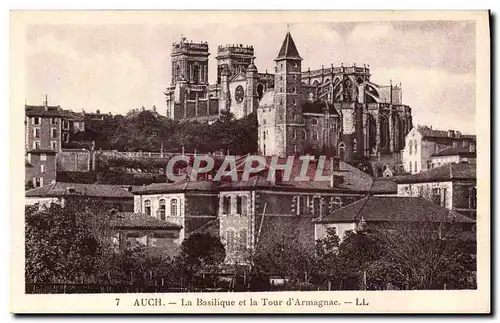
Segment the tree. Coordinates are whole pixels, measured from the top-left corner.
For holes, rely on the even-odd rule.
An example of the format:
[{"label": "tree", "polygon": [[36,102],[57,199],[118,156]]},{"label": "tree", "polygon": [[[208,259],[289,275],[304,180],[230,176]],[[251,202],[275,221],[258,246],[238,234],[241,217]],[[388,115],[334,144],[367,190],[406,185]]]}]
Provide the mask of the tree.
[{"label": "tree", "polygon": [[186,287],[187,286],[194,287],[199,280],[207,273],[218,272],[226,256],[226,252],[224,246],[218,237],[207,233],[194,233],[182,242],[180,254],[177,256],[176,261],[177,265],[182,273],[182,277]]},{"label": "tree", "polygon": [[421,290],[450,288],[462,289],[471,287],[470,278],[476,268],[476,244],[474,234],[461,231],[459,226],[455,223],[449,222],[433,222],[425,219],[418,222],[403,222],[387,224],[383,229],[379,230],[379,236],[385,246],[385,253],[384,260],[392,265],[393,270],[405,283],[405,288]]},{"label": "tree", "polygon": [[26,223],[25,229],[26,233],[26,259],[25,272],[26,280],[30,282],[56,282],[60,281],[67,282],[81,281],[82,279],[95,277],[99,275],[100,260],[103,250],[107,248],[106,242],[110,240],[105,238],[107,234],[107,219],[95,210],[102,209],[102,205],[93,204],[89,201],[81,202],[70,202],[64,207],[57,203],[52,203],[50,207],[43,208],[39,210],[37,206],[28,206],[25,211]]}]

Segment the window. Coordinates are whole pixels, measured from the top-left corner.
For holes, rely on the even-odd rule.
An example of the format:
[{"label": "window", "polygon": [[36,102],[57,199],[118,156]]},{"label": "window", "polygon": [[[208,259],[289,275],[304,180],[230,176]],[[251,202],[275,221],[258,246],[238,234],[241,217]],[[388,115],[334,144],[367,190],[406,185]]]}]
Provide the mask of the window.
[{"label": "window", "polygon": [[310,214],[310,204],[309,206],[310,197],[308,196],[301,196],[299,200],[300,214],[306,215],[304,214]]},{"label": "window", "polygon": [[241,196],[237,196],[236,199],[236,214],[241,215],[242,211],[242,198]]},{"label": "window", "polygon": [[67,143],[69,142],[69,133],[64,133],[64,142]]},{"label": "window", "polygon": [[40,123],[40,118],[38,117],[34,117],[32,120],[34,125],[39,125]]},{"label": "window", "polygon": [[172,199],[171,202],[171,216],[178,216],[178,200],[176,199]]},{"label": "window", "polygon": [[412,154],[413,142],[411,139],[409,142],[409,155],[411,155]]},{"label": "window", "polygon": [[223,211],[222,213],[227,215],[230,214],[230,196],[224,196],[223,199]]},{"label": "window", "polygon": [[41,187],[42,185],[42,179],[37,177],[36,176],[33,180],[34,187]]},{"label": "window", "polygon": [[312,140],[318,140],[318,133],[314,130],[312,130]]},{"label": "window", "polygon": [[57,137],[57,129],[51,129],[51,137],[54,139],[58,138]]},{"label": "window", "polygon": [[51,148],[52,150],[56,150],[57,145],[55,141],[52,141],[51,144]]},{"label": "window", "polygon": [[145,211],[144,211],[146,215],[151,215],[151,201],[149,200],[145,200]]},{"label": "window", "polygon": [[40,171],[41,173],[45,173],[45,165],[40,165]]},{"label": "window", "polygon": [[412,165],[413,165],[411,161],[409,163],[409,172],[412,173],[413,172],[412,169]]},{"label": "window", "polygon": [[47,159],[47,155],[45,153],[41,153],[43,154],[40,154],[40,160],[42,161],[46,161]]},{"label": "window", "polygon": [[306,140],[307,136],[307,133],[305,129],[303,129],[302,132],[302,139],[305,140]]},{"label": "window", "polygon": [[427,169],[429,170],[433,168],[432,165],[433,167],[432,161],[428,160],[427,163]]},{"label": "window", "polygon": [[161,220],[165,220],[166,214],[166,203],[165,199],[160,199],[159,204],[159,208],[157,213],[157,217]]},{"label": "window", "polygon": [[239,247],[240,251],[242,251],[246,250],[247,246],[247,231],[243,229],[244,230],[240,230],[239,235]]},{"label": "window", "polygon": [[293,151],[295,154],[298,153],[298,149],[297,145],[293,145]]},{"label": "window", "polygon": [[38,150],[39,148],[40,150],[40,143],[39,141],[35,141],[34,143],[33,141],[33,148]]},{"label": "window", "polygon": [[263,134],[263,140],[266,140],[266,131],[264,131]]},{"label": "window", "polygon": [[317,126],[318,124],[318,120],[314,118],[311,120],[311,124],[314,126]]},{"label": "window", "polygon": [[50,119],[50,124],[52,125],[56,124],[56,118],[52,117]]},{"label": "window", "polygon": [[414,153],[417,154],[417,142],[415,139],[414,144]]},{"label": "window", "polygon": [[296,105],[296,99],[293,99],[292,103],[295,107]]},{"label": "window", "polygon": [[417,172],[418,172],[417,163],[417,161],[414,161],[414,171]]},{"label": "window", "polygon": [[297,133],[295,128],[293,131],[293,139],[297,139]]},{"label": "window", "polygon": [[65,120],[64,122],[63,120],[63,129],[68,130],[69,128],[69,122]]},{"label": "window", "polygon": [[316,216],[320,216],[321,214],[321,199],[317,197],[314,197],[313,200],[313,215]]},{"label": "window", "polygon": [[[439,205],[444,204],[444,200],[442,197],[442,189],[438,188],[433,188],[431,194],[431,201],[436,204]],[[444,193],[444,188],[443,191]]]},{"label": "window", "polygon": [[39,128],[35,128],[34,131],[34,137],[36,138],[40,138],[40,130]]}]

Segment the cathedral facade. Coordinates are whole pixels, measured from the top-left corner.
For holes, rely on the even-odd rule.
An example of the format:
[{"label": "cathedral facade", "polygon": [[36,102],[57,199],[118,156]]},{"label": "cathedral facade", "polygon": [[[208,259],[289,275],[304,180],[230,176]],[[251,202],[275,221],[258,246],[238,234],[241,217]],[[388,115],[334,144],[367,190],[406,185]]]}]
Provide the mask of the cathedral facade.
[{"label": "cathedral facade", "polygon": [[172,81],[166,92],[167,116],[176,120],[194,120],[211,122],[217,119],[221,111],[229,109],[238,119],[252,113],[257,113],[259,125],[259,154],[285,156],[297,154],[326,152],[336,154],[346,161],[365,159],[388,165],[400,164],[400,152],[404,148],[405,136],[413,127],[410,107],[403,104],[401,86],[391,84],[383,86],[371,82],[369,66],[332,66],[315,70],[302,70],[302,59],[290,33],[288,31],[276,57],[274,73],[260,73],[254,63],[254,50],[253,46],[235,45],[217,46],[217,84],[208,84],[208,66],[209,48],[207,43],[192,43],[183,38],[172,46]]}]

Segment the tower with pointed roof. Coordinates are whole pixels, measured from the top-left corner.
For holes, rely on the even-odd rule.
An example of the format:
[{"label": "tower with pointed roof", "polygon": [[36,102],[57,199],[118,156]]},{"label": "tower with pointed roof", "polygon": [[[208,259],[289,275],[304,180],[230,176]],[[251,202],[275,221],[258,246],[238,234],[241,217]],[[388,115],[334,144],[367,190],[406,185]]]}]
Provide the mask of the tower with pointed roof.
[{"label": "tower with pointed roof", "polygon": [[290,32],[288,30],[275,61],[276,65],[275,68],[274,103],[276,118],[276,144],[278,149],[278,155],[287,156],[303,152],[303,143],[301,138],[295,135],[298,132],[296,128],[303,128],[302,119],[302,96],[300,91],[301,85],[301,65],[302,59],[298,51]]}]

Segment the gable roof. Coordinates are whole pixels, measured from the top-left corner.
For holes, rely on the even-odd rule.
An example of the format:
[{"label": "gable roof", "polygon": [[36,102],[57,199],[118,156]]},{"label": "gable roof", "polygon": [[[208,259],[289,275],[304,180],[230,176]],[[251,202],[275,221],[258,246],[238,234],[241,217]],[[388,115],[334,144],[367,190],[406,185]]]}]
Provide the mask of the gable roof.
[{"label": "gable roof", "polygon": [[287,33],[281,47],[277,57],[276,57],[275,61],[287,59],[291,59],[302,60],[302,59],[299,54],[290,32],[287,32]]},{"label": "gable roof", "polygon": [[436,167],[428,171],[422,172],[400,177],[396,179],[396,183],[413,183],[436,182],[459,180],[463,180],[476,181],[476,165],[465,163],[451,163],[438,167]]},{"label": "gable roof", "polygon": [[[26,197],[56,197],[79,196],[93,197],[110,198],[128,198],[133,199],[133,194],[128,191],[128,186],[117,185],[99,184],[69,183],[58,182],[39,187],[24,192]],[[72,192],[70,191],[70,187],[75,190]]]},{"label": "gable roof", "polygon": [[171,222],[163,221],[151,216],[142,213],[126,212],[117,212],[115,214],[116,218],[110,221],[110,226],[114,228],[143,229],[170,229],[179,230],[183,227],[181,225]]},{"label": "gable roof", "polygon": [[322,218],[314,221],[318,223],[356,222],[362,218],[367,222],[417,222],[421,221],[440,222],[450,222],[473,223],[475,221],[454,211],[445,208],[441,206],[419,197],[377,196],[369,196],[341,208]]},{"label": "gable roof", "polygon": [[269,107],[273,107],[274,103],[274,99],[275,91],[271,89],[266,91],[259,102],[259,108]]}]

